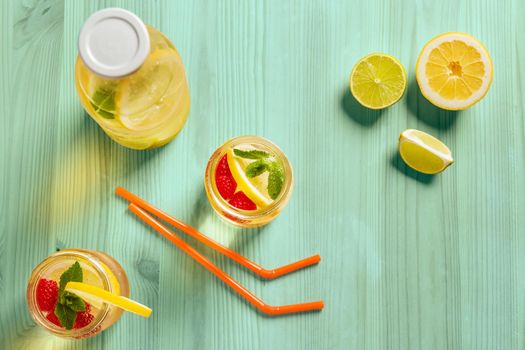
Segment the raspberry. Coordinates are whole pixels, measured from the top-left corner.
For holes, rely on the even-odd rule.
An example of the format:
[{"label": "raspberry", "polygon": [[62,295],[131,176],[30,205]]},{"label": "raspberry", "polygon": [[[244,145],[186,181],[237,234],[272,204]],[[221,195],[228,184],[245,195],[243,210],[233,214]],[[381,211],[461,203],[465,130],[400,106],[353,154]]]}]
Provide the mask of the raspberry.
[{"label": "raspberry", "polygon": [[232,198],[229,202],[231,205],[239,209],[248,210],[253,210],[257,209],[257,208],[256,204],[249,199],[242,191],[238,191],[240,192],[235,193]]},{"label": "raspberry", "polygon": [[60,321],[54,312],[50,312],[46,317],[47,320],[56,325],[60,327],[63,327]]},{"label": "raspberry", "polygon": [[218,165],[216,169],[215,180],[217,188],[221,196],[226,200],[230,200],[233,196],[237,187],[237,183],[233,177],[227,163],[227,155],[224,155],[220,160]]},{"label": "raspberry", "polygon": [[216,177],[216,185],[219,192],[223,199],[228,200],[232,198],[234,194],[237,187],[237,185],[233,177],[223,176],[218,176],[220,177]]},{"label": "raspberry", "polygon": [[[74,324],[73,328],[75,329],[79,329],[84,327],[91,323],[94,318],[94,316],[87,311],[89,307],[86,307],[86,311],[81,312],[77,312],[77,315]],[[88,305],[87,303],[86,306]]]},{"label": "raspberry", "polygon": [[220,160],[217,166],[215,175],[216,177],[221,176],[229,176],[231,177],[232,175],[228,165],[227,159],[227,155],[225,154]]},{"label": "raspberry", "polygon": [[57,283],[54,281],[41,278],[38,282],[36,292],[36,298],[38,307],[41,311],[48,312],[52,312],[54,309],[57,302],[59,289]]}]

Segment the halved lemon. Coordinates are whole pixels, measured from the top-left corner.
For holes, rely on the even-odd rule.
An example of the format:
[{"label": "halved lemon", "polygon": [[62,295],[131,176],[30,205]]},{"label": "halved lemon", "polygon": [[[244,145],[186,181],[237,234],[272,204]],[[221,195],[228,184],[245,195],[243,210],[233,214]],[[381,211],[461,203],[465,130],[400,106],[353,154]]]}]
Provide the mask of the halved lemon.
[{"label": "halved lemon", "polygon": [[449,148],[438,139],[422,131],[411,129],[401,132],[399,140],[399,153],[406,164],[417,171],[427,174],[435,174],[443,171],[454,162]]},{"label": "halved lemon", "polygon": [[430,102],[441,108],[449,110],[463,110],[473,105],[483,98],[489,90],[493,76],[493,67],[491,58],[487,50],[476,38],[464,33],[451,32],[443,34],[432,39],[425,45],[420,54],[416,66],[416,78],[422,93]]},{"label": "halved lemon", "polygon": [[139,315],[143,317],[149,317],[153,311],[148,307],[143,305],[135,301],[125,297],[111,293],[101,288],[84,283],[78,282],[68,282],[65,288],[65,290],[78,295],[85,300],[91,301],[94,304],[98,304],[107,303],[125,310]]},{"label": "halved lemon", "polygon": [[406,72],[402,64],[395,57],[381,53],[374,53],[361,58],[355,65],[350,76],[350,89],[352,94],[360,104],[371,109],[380,109],[385,108],[397,102],[403,95],[406,89],[407,81]]},{"label": "halved lemon", "polygon": [[245,173],[245,169],[248,163],[242,158],[235,156],[232,148],[227,151],[227,159],[230,170],[237,184],[237,191],[241,191],[251,200],[256,204],[259,209],[267,207],[272,203],[272,199],[269,197],[262,181],[256,177],[252,179],[248,178]]}]

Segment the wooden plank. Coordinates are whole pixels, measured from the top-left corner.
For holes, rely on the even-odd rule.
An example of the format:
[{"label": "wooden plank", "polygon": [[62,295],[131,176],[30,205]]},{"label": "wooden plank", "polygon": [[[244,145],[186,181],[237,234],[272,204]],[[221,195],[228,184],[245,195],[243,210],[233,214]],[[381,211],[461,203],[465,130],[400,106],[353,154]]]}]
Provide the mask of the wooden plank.
[{"label": "wooden plank", "polygon": [[3,5],[3,16],[7,16],[3,36],[7,39],[2,42],[2,57],[7,57],[6,81],[2,86],[2,96],[7,97],[6,103],[9,107],[2,116],[5,130],[5,159],[7,166],[2,170],[7,189],[3,194],[4,211],[2,216],[5,225],[2,234],[2,304],[8,307],[2,317],[2,328],[6,329],[4,340],[5,348],[30,347],[35,345],[42,332],[36,329],[26,310],[25,292],[31,267],[54,250],[49,238],[51,217],[49,189],[53,179],[52,165],[55,160],[56,122],[59,91],[58,83],[61,71],[63,7],[62,1],[38,2],[25,7],[15,1]]}]

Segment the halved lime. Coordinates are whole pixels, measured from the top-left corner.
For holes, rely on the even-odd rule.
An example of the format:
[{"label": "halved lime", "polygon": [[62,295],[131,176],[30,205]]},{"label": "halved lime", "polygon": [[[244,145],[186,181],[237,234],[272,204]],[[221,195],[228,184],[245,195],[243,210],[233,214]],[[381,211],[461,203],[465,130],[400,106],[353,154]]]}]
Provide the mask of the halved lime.
[{"label": "halved lime", "polygon": [[390,106],[398,101],[403,95],[406,89],[407,81],[405,69],[401,63],[394,57],[383,53],[374,53],[364,57],[357,62],[354,67],[350,77],[350,90],[357,101],[364,106],[371,109],[381,109]]}]

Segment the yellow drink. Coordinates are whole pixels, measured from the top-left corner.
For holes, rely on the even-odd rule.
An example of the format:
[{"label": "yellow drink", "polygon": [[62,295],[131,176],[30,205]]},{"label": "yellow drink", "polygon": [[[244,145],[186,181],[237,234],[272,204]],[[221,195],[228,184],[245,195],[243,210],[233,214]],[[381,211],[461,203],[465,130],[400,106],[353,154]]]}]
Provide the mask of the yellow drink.
[{"label": "yellow drink", "polygon": [[265,225],[277,217],[288,202],[293,188],[293,173],[292,168],[286,156],[275,144],[261,137],[255,136],[240,136],[226,142],[215,151],[210,158],[207,165],[204,178],[205,188],[210,204],[219,216],[226,221],[237,226],[249,228]]},{"label": "yellow drink", "polygon": [[104,253],[96,251],[83,249],[67,249],[53,254],[40,263],[33,271],[29,280],[27,290],[27,300],[30,313],[36,323],[54,335],[70,338],[83,338],[95,335],[117,322],[123,311],[119,308],[106,304],[89,303],[89,309],[84,310],[90,314],[89,320],[80,326],[76,326],[72,329],[67,329],[57,323],[54,308],[43,307],[39,302],[39,284],[43,282],[60,284],[60,278],[73,264],[78,262],[82,271],[84,283],[101,288],[114,294],[129,297],[129,285],[125,271],[116,260]]},{"label": "yellow drink", "polygon": [[[149,38],[149,52],[138,68],[130,73],[122,76],[106,76],[96,73],[89,67],[90,62],[85,60],[81,51],[76,61],[75,74],[75,83],[82,105],[89,114],[113,140],[124,146],[135,149],[147,149],[161,146],[172,140],[182,129],[188,116],[190,105],[189,92],[182,60],[173,44],[161,33],[154,28],[147,26],[143,34]],[[109,56],[114,48],[115,42],[108,46]],[[103,61],[105,52],[99,53]],[[113,31],[103,28],[99,30],[107,30],[110,35]],[[104,41],[104,35],[100,40]],[[106,49],[102,44],[102,50]]]}]

